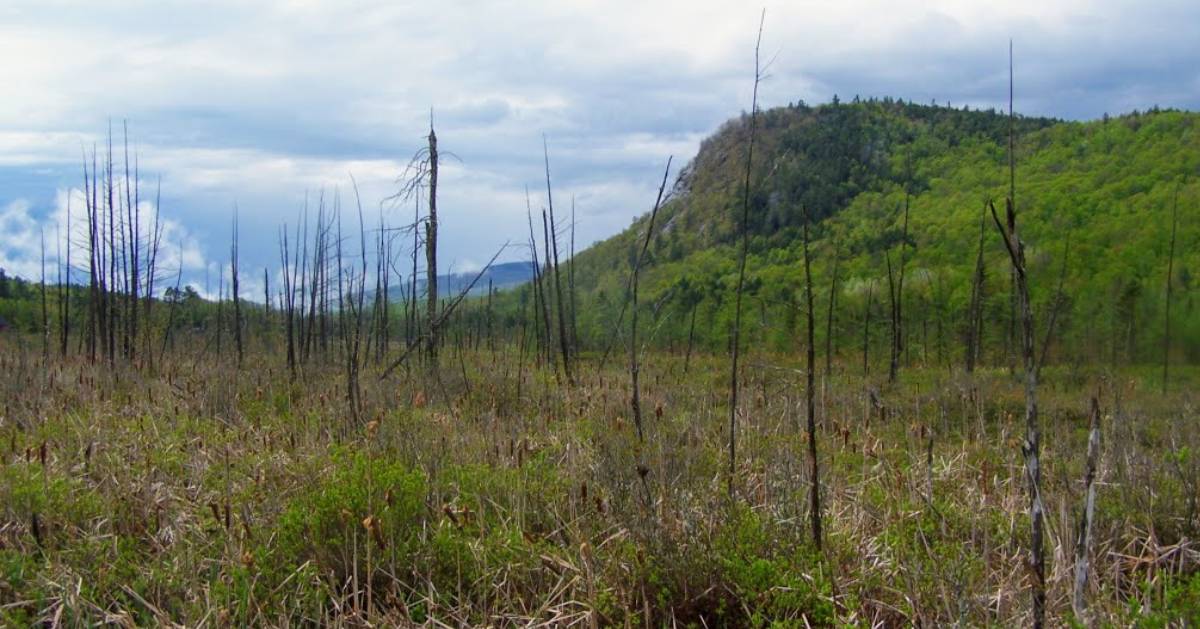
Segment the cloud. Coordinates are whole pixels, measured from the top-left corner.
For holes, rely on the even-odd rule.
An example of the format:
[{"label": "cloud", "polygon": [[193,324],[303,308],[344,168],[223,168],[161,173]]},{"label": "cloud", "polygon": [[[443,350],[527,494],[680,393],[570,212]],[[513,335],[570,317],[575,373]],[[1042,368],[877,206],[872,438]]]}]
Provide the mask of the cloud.
[{"label": "cloud", "polygon": [[[227,260],[231,210],[240,207],[244,263],[248,268],[277,267],[277,229],[285,222],[294,227],[308,198],[311,211],[322,192],[350,202],[352,172],[370,221],[425,138],[432,115],[446,158],[441,189],[442,267],[485,259],[505,241],[527,238],[524,189],[529,185],[535,213],[544,203],[543,133],[549,150],[557,211],[575,197],[579,246],[612,234],[648,208],[668,154],[682,167],[705,136],[749,105],[758,11],[729,2],[628,1],[404,3],[385,0],[157,2],[121,0],[107,3],[16,1],[0,6],[0,56],[20,62],[0,64],[0,80],[9,96],[0,100],[0,205],[37,223],[58,210],[52,191],[81,186],[81,152],[103,144],[110,123],[120,139],[123,120],[129,119],[131,143],[146,185],[162,177],[163,210],[175,237],[186,233],[185,280],[194,282],[213,261]],[[981,3],[963,0],[822,2],[768,1],[761,56],[771,64],[759,98],[764,106],[872,95],[988,107],[1007,101],[1007,41],[1015,42],[1018,111],[1076,119],[1158,106],[1200,107],[1200,6],[1193,1],[1076,0]],[[30,251],[2,238],[0,261],[28,270]],[[411,220],[408,207],[385,211],[393,225]]]}]

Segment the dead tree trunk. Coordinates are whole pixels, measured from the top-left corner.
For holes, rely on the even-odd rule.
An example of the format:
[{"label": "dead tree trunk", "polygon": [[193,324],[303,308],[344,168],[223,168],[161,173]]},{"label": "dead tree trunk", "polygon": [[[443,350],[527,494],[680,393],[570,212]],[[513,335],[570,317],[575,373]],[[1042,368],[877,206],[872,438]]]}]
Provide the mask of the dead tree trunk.
[{"label": "dead tree trunk", "polygon": [[549,362],[553,362],[553,354],[550,350],[550,342],[551,334],[549,309],[547,305],[540,260],[537,251],[536,237],[533,228],[527,190],[527,217],[530,233],[530,247],[533,260],[533,292],[535,309],[540,311],[542,321],[541,334],[537,334],[539,328],[535,324],[535,339],[540,337],[545,342],[538,346],[538,354]]},{"label": "dead tree trunk", "polygon": [[115,367],[116,354],[117,290],[117,276],[116,221],[115,183],[113,174],[112,141],[111,124],[108,139],[106,177],[108,227],[108,274],[107,321],[108,325],[107,334],[107,345],[108,359],[110,368]]},{"label": "dead tree trunk", "polygon": [[691,305],[690,319],[687,346],[685,356],[684,373],[688,373],[690,366],[690,362],[693,350],[696,315],[698,309],[699,301],[695,300]]},{"label": "dead tree trunk", "polygon": [[[100,314],[98,306],[100,301],[99,293],[97,232],[98,232],[95,192],[96,182],[89,179],[86,155],[85,152],[83,162],[85,210],[87,214],[88,228],[88,252],[89,256],[88,267],[89,279],[88,294],[87,349],[90,362],[94,364],[97,356],[97,340]],[[95,161],[95,148],[93,148],[93,170]]]},{"label": "dead tree trunk", "polygon": [[[59,279],[58,283],[60,328],[60,357],[65,358],[67,353],[70,327],[69,320],[70,284],[71,220],[71,196],[69,193],[67,197],[66,220],[66,241],[67,249],[65,267],[66,271],[65,284],[62,272],[63,267],[61,255],[61,250],[58,256],[59,264]],[[62,238],[58,238],[58,247],[61,247]]]},{"label": "dead tree trunk", "polygon": [[1029,564],[1033,572],[1033,598],[1034,626],[1039,627],[1043,626],[1045,613],[1045,572],[1043,542],[1043,528],[1044,510],[1040,492],[1040,428],[1036,395],[1037,381],[1037,372],[1034,354],[1034,329],[1032,313],[1028,297],[1027,277],[1024,254],[1024,245],[1019,238],[1015,211],[1009,198],[1006,209],[1007,227],[1001,223],[993,204],[991,208],[993,217],[1006,245],[1014,270],[1023,332],[1021,347],[1025,366],[1026,419],[1026,436],[1022,447],[1030,502],[1031,536]]},{"label": "dead tree trunk", "polygon": [[139,207],[140,203],[138,174],[135,161],[133,177],[131,184],[128,139],[128,124],[124,122],[124,167],[128,248],[126,279],[126,304],[125,347],[126,359],[132,362],[135,355],[138,332],[138,305],[140,254],[140,224]]},{"label": "dead tree trunk", "polygon": [[1166,395],[1168,388],[1168,376],[1171,335],[1171,312],[1173,265],[1177,227],[1177,219],[1179,186],[1177,185],[1175,192],[1173,204],[1171,237],[1170,241],[1165,293],[1165,310],[1164,314],[1165,322],[1164,336],[1162,394]]},{"label": "dead tree trunk", "polygon": [[146,328],[145,341],[145,352],[148,360],[153,367],[152,334],[152,309],[154,302],[154,294],[159,253],[163,228],[160,218],[161,196],[161,177],[156,186],[154,217],[146,275],[146,287],[144,301],[144,320]]},{"label": "dead tree trunk", "polygon": [[1025,371],[1026,409],[1025,413],[1026,435],[1022,446],[1030,505],[1031,534],[1028,564],[1032,572],[1033,626],[1039,629],[1045,624],[1045,566],[1043,542],[1044,508],[1040,492],[1040,428],[1037,399],[1037,372],[1034,345],[1035,330],[1029,295],[1024,245],[1019,236],[1015,203],[1015,162],[1012,155],[1014,143],[1012,135],[1012,50],[1010,41],[1010,192],[1006,202],[1006,225],[1002,224],[993,203],[988,202],[991,213],[1008,252],[1012,266],[1016,297],[1023,330],[1021,346]]},{"label": "dead tree trunk", "polygon": [[577,325],[577,305],[575,275],[575,228],[576,224],[575,207],[575,199],[572,195],[571,214],[570,247],[570,254],[568,274],[568,280],[570,304],[570,327],[571,345],[577,356],[579,352],[579,343]]},{"label": "dead tree trunk", "polygon": [[1033,572],[1033,585],[1034,627],[1040,627],[1044,624],[1045,608],[1045,572],[1043,542],[1043,525],[1044,511],[1040,491],[1040,429],[1036,394],[1037,380],[1037,371],[1034,353],[1034,324],[1030,305],[1024,254],[1024,244],[1020,241],[1017,229],[1016,216],[1010,198],[1007,204],[1007,227],[1001,223],[993,204],[991,208],[992,215],[1003,238],[1013,266],[1023,331],[1021,347],[1024,361],[1026,398],[1026,437],[1022,446],[1030,501],[1031,541],[1029,564]]},{"label": "dead tree trunk", "polygon": [[438,301],[437,270],[437,236],[438,230],[437,207],[437,187],[438,165],[437,140],[432,124],[428,138],[429,188],[429,212],[426,222],[426,263],[427,291],[426,316],[429,326],[426,335],[426,353],[432,367],[437,368],[438,335],[433,322],[437,319]]},{"label": "dead tree trunk", "polygon": [[551,248],[549,252],[552,256],[548,263],[553,261],[555,296],[558,314],[559,342],[565,376],[568,385],[573,387],[574,381],[571,369],[570,356],[570,345],[567,332],[567,326],[566,303],[563,298],[557,242],[557,228],[554,216],[548,155],[545,137],[543,137],[549,218],[549,237]]},{"label": "dead tree trunk", "polygon": [[863,376],[865,377],[869,376],[869,355],[870,333],[871,316],[873,301],[874,280],[868,282],[866,302],[864,313],[862,356]]},{"label": "dead tree trunk", "polygon": [[816,437],[815,406],[815,368],[814,305],[809,247],[809,228],[810,218],[806,207],[804,214],[803,244],[804,250],[806,311],[807,324],[806,373],[807,382],[806,391],[806,407],[809,457],[810,461],[810,514],[813,542],[819,552],[822,547],[822,524],[821,520],[819,464]]},{"label": "dead tree trunk", "polygon": [[239,269],[238,242],[239,238],[237,208],[235,207],[233,222],[231,250],[231,285],[234,317],[233,330],[237,355],[237,369],[242,369],[244,355],[240,306],[239,283]]},{"label": "dead tree trunk", "polygon": [[1091,420],[1089,433],[1085,479],[1085,502],[1077,532],[1075,551],[1075,573],[1073,597],[1073,610],[1078,620],[1086,624],[1086,587],[1089,571],[1089,559],[1096,491],[1095,484],[1100,443],[1100,408],[1096,397],[1091,398]]},{"label": "dead tree trunk", "polygon": [[968,327],[965,362],[965,369],[968,374],[973,372],[980,354],[980,349],[982,333],[982,311],[985,271],[983,254],[984,249],[987,208],[985,203],[981,217],[978,250],[973,278],[971,298],[968,315]]},{"label": "dead tree trunk", "polygon": [[45,253],[44,230],[39,229],[40,238],[41,264],[40,298],[41,306],[41,325],[43,362],[48,361],[50,349],[50,332],[46,292],[45,269]]},{"label": "dead tree trunk", "polygon": [[903,339],[904,334],[902,310],[903,304],[903,291],[905,268],[905,249],[908,238],[909,206],[910,202],[908,189],[906,189],[900,249],[899,267],[896,279],[893,283],[889,257],[889,285],[891,296],[891,329],[892,333],[891,352],[891,359],[889,369],[889,382],[895,382],[898,374],[900,355],[905,346]]},{"label": "dead tree trunk", "polygon": [[[631,325],[629,350],[630,354],[631,408],[636,429],[638,433],[639,442],[644,442],[644,432],[640,401],[639,376],[638,323],[638,288],[640,267],[648,248],[653,232],[654,222],[661,203],[670,167],[671,158],[669,158],[660,189],[647,224],[645,237],[632,265],[630,282],[631,290]],[[639,460],[639,473],[644,466]]]},{"label": "dead tree trunk", "polygon": [[159,363],[162,363],[167,346],[171,342],[174,323],[175,312],[178,306],[178,302],[182,297],[180,291],[183,266],[183,243],[181,238],[179,250],[179,258],[180,262],[177,269],[177,276],[174,289],[174,292],[169,304],[167,321],[164,330],[162,343],[159,352]]},{"label": "dead tree trunk", "polygon": [[1039,374],[1046,361],[1049,347],[1054,334],[1056,323],[1065,298],[1064,286],[1067,273],[1071,240],[1071,232],[1067,231],[1066,239],[1058,282],[1051,307],[1051,311],[1043,339],[1041,351],[1037,363],[1037,369]]},{"label": "dead tree trunk", "polygon": [[728,491],[732,498],[736,473],[736,441],[738,394],[738,370],[740,347],[741,309],[749,242],[750,188],[752,173],[753,153],[757,120],[757,91],[761,76],[759,52],[765,15],[765,8],[760,19],[760,26],[755,48],[755,67],[752,97],[752,105],[749,122],[746,165],[743,189],[741,232],[741,244],[738,267],[738,276],[735,293],[735,317],[730,346],[731,356],[729,416],[729,464]]},{"label": "dead tree trunk", "polygon": [[838,276],[839,262],[839,251],[835,243],[834,261],[829,295],[826,326],[825,353],[825,377],[827,381],[832,373],[833,341],[833,328],[835,316]]}]

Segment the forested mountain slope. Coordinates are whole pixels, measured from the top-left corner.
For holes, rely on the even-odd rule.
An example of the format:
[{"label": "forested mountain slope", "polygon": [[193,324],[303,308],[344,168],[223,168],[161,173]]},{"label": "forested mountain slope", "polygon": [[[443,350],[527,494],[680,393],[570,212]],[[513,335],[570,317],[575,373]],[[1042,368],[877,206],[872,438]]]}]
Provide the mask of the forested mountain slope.
[{"label": "forested mountain slope", "polygon": [[[1003,200],[1009,184],[1008,154],[1009,118],[1003,113],[858,99],[813,107],[801,104],[760,112],[751,179],[749,231],[751,238],[744,312],[749,342],[785,351],[797,347],[803,272],[801,233],[805,208],[814,220],[813,245],[819,343],[823,345],[831,294],[834,300],[833,351],[860,361],[865,336],[874,356],[885,353],[888,310],[888,257],[896,277],[904,259],[903,307],[908,361],[951,362],[961,358],[982,223],[984,260],[983,360],[1001,362],[1012,346],[1009,264],[991,217],[982,213],[987,199]],[[1200,166],[1199,114],[1157,110],[1083,123],[1019,117],[1015,119],[1016,202],[1027,251],[1034,309],[1040,337],[1057,308],[1049,360],[1152,362],[1161,358],[1166,278],[1174,202],[1179,201],[1174,265],[1173,350],[1176,360],[1200,361],[1200,320],[1194,274],[1200,266],[1200,185],[1194,176]],[[660,212],[642,275],[642,303],[651,316],[651,343],[682,347],[692,335],[698,347],[723,348],[732,319],[749,115],[742,114],[709,138],[675,182],[670,200]],[[623,303],[634,246],[647,222],[645,215],[625,231],[582,252],[577,260],[578,332],[584,344],[606,345]],[[908,247],[900,248],[906,202],[909,208]]]}]

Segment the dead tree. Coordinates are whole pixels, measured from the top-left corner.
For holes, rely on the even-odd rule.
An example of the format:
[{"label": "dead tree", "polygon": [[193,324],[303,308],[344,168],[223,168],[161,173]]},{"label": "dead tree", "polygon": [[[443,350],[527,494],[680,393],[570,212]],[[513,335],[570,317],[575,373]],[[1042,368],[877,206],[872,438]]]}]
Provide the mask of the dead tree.
[{"label": "dead tree", "polygon": [[41,258],[40,263],[41,278],[40,285],[41,321],[42,348],[43,360],[44,362],[48,361],[50,349],[50,331],[47,302],[46,287],[44,229],[39,229]]},{"label": "dead tree", "polygon": [[1165,283],[1165,295],[1163,365],[1162,394],[1166,395],[1168,388],[1168,376],[1171,335],[1171,311],[1173,266],[1178,218],[1178,196],[1180,186],[1177,184],[1174,196],[1172,215],[1172,223],[1167,272]]},{"label": "dead tree", "polygon": [[875,282],[872,278],[867,285],[867,291],[866,302],[864,310],[862,357],[863,373],[864,378],[869,376],[869,359],[870,329],[874,287]]},{"label": "dead tree", "polygon": [[[446,323],[457,307],[470,292],[481,277],[487,273],[503,251],[510,245],[507,241],[493,256],[465,288],[463,288],[455,298],[445,305],[438,317],[430,323],[430,328],[440,328]],[[420,337],[416,337],[410,341],[400,356],[388,365],[379,376],[379,380],[384,380],[397,368],[406,362],[409,356],[426,340]],[[428,330],[424,334],[429,335]]]},{"label": "dead tree", "polygon": [[1021,316],[1023,334],[1021,346],[1025,369],[1026,419],[1026,437],[1022,445],[1030,501],[1031,541],[1029,564],[1034,574],[1033,590],[1034,624],[1038,627],[1043,625],[1045,612],[1045,572],[1043,542],[1043,524],[1044,512],[1040,491],[1040,429],[1036,394],[1037,380],[1037,369],[1034,351],[1034,324],[1030,305],[1023,242],[1019,239],[1015,212],[1010,197],[1006,203],[1006,225],[1002,224],[993,204],[990,205],[991,212],[1009,254],[1016,280],[1019,311]]},{"label": "dead tree", "polygon": [[181,298],[180,290],[183,266],[183,252],[184,250],[182,238],[179,247],[179,262],[173,295],[169,303],[167,324],[164,329],[162,343],[159,352],[159,362],[161,363],[165,354],[166,349],[172,338],[172,334],[174,323],[174,318],[178,303]]},{"label": "dead tree", "polygon": [[[630,282],[631,290],[631,325],[629,350],[630,354],[631,406],[634,421],[638,434],[639,442],[644,442],[644,432],[640,402],[639,373],[640,369],[638,355],[638,294],[639,272],[653,234],[654,222],[661,204],[671,162],[670,156],[657,197],[649,218],[643,243],[636,256],[633,263]],[[643,465],[639,461],[639,473]]]},{"label": "dead tree", "polygon": [[108,276],[107,319],[108,328],[106,332],[109,367],[114,369],[116,360],[117,288],[117,257],[115,187],[113,173],[112,142],[111,123],[108,138],[106,175],[107,217],[108,238],[107,242],[108,252],[107,258],[108,264]]},{"label": "dead tree", "polygon": [[[553,260],[551,250],[551,234],[546,210],[543,208],[542,212],[543,232],[543,248],[545,260],[545,266],[543,272],[543,279],[547,278],[553,271]],[[553,332],[547,328],[547,352],[553,354],[554,338]],[[546,293],[546,289],[543,288],[544,303],[549,303],[551,297]],[[564,361],[563,370],[565,374],[568,371]],[[556,378],[560,378],[557,370],[555,370]],[[561,303],[561,298],[555,300]],[[559,320],[561,323],[561,316]],[[561,333],[559,337],[561,340]]]},{"label": "dead tree", "polygon": [[242,369],[244,356],[240,304],[239,277],[239,250],[238,211],[235,205],[233,218],[231,252],[231,286],[234,318],[233,325],[233,330],[237,355],[237,369]]},{"label": "dead tree", "polygon": [[[57,257],[60,262],[58,284],[60,328],[60,357],[65,358],[67,353],[70,328],[69,318],[70,312],[70,290],[71,280],[70,276],[71,236],[71,194],[68,194],[66,212],[66,241],[67,249],[65,265],[66,278],[64,283],[62,258],[60,248]],[[58,247],[61,247],[62,238],[58,238]]]},{"label": "dead tree", "polygon": [[888,260],[889,290],[891,301],[891,357],[889,369],[889,382],[895,382],[898,374],[900,355],[905,345],[903,339],[904,332],[902,311],[903,303],[903,291],[905,271],[905,248],[907,244],[908,234],[910,195],[909,184],[906,184],[905,198],[903,214],[903,224],[901,236],[899,266],[897,277],[894,281],[889,256]]},{"label": "dead tree", "polygon": [[[87,216],[89,262],[88,263],[89,285],[87,336],[87,349],[90,362],[94,364],[97,358],[99,321],[101,316],[98,306],[100,302],[99,289],[98,232],[96,205],[96,183],[89,176],[86,152],[83,157],[84,192],[85,208]],[[93,147],[93,174],[95,166],[95,147]]]},{"label": "dead tree", "polygon": [[552,260],[554,275],[555,298],[558,312],[559,344],[562,357],[564,373],[568,386],[574,386],[574,380],[571,369],[570,356],[570,345],[567,330],[566,302],[563,298],[557,242],[557,228],[554,215],[548,154],[545,136],[543,136],[545,167],[550,228],[549,235],[552,256],[548,263]]},{"label": "dead tree", "polygon": [[[353,418],[356,424],[362,424],[363,408],[359,380],[362,359],[364,314],[364,302],[368,264],[366,250],[365,223],[357,184],[352,176],[358,213],[360,233],[360,269],[356,272],[349,268],[349,282],[344,286],[342,280],[342,246],[340,214],[337,221],[339,234],[337,240],[339,314],[342,330],[343,353],[347,378],[347,401]],[[350,317],[350,325],[346,324],[346,317]]]},{"label": "dead tree", "polygon": [[216,355],[219,362],[222,355],[222,346],[224,317],[223,313],[225,292],[224,277],[223,269],[219,269],[218,278],[218,286],[216,312],[215,345]]},{"label": "dead tree", "polygon": [[147,328],[146,338],[146,356],[153,366],[153,353],[151,348],[152,338],[151,330],[152,320],[152,309],[154,302],[154,295],[159,251],[163,229],[160,219],[161,195],[161,178],[159,178],[156,188],[156,194],[154,208],[154,220],[151,235],[150,248],[148,252],[148,262],[146,270],[146,288],[144,294],[144,313],[143,317]]},{"label": "dead tree", "polygon": [[436,368],[438,342],[437,329],[432,325],[437,316],[438,297],[437,274],[437,241],[438,229],[437,206],[437,186],[438,166],[437,137],[431,125],[428,141],[428,183],[429,189],[428,216],[426,220],[426,265],[427,288],[426,318],[430,323],[427,332],[427,341],[426,352],[432,366]]},{"label": "dead tree", "polygon": [[1064,249],[1057,286],[1054,294],[1046,330],[1043,339],[1041,351],[1037,363],[1037,369],[1039,373],[1045,364],[1049,348],[1055,329],[1059,314],[1065,299],[1064,286],[1068,270],[1068,265],[1071,241],[1071,231],[1067,230]]},{"label": "dead tree", "polygon": [[819,552],[822,547],[822,525],[821,518],[819,464],[816,437],[815,406],[815,366],[814,305],[809,247],[809,231],[810,217],[806,207],[804,213],[803,242],[805,273],[805,288],[807,331],[806,364],[806,408],[809,458],[810,462],[810,514],[813,542]]},{"label": "dead tree", "polygon": [[1100,408],[1096,397],[1091,398],[1091,418],[1088,443],[1085,478],[1085,502],[1077,530],[1075,550],[1075,572],[1073,598],[1073,611],[1079,621],[1086,622],[1086,587],[1089,571],[1089,559],[1096,491],[1095,484],[1100,443]]},{"label": "dead tree", "polygon": [[[551,336],[550,317],[543,280],[543,276],[537,250],[536,236],[533,228],[528,190],[526,188],[527,212],[527,220],[529,225],[530,239],[530,247],[533,260],[533,288],[535,308],[540,310],[543,324],[540,335],[536,333],[535,336],[545,340],[544,344],[539,347],[539,356],[543,356],[548,362],[554,363],[550,340]],[[539,332],[536,324],[534,333]],[[555,365],[555,371],[557,374],[557,366]]]},{"label": "dead tree", "polygon": [[835,242],[834,249],[834,257],[831,283],[829,292],[826,328],[825,351],[825,377],[827,381],[832,375],[833,337],[834,339],[833,328],[835,317],[839,263],[840,259],[838,246]]},{"label": "dead tree", "polygon": [[575,239],[576,216],[575,211],[575,198],[572,194],[570,232],[570,251],[568,275],[568,281],[570,300],[570,326],[571,344],[577,356],[579,351],[579,344],[577,324],[577,307],[575,275],[576,260]]},{"label": "dead tree", "polygon": [[[437,240],[438,236],[437,191],[439,163],[439,152],[431,117],[430,129],[426,146],[415,153],[398,180],[399,189],[389,200],[414,200],[413,244],[411,285],[412,293],[411,338],[422,337],[425,342],[424,353],[432,369],[437,367],[438,334],[427,329],[418,332],[419,320],[417,313],[416,292],[417,256],[420,227],[423,223],[425,230],[426,284],[426,326],[432,328],[432,322],[438,319]],[[428,187],[428,213],[422,222],[419,211],[420,193]]]},{"label": "dead tree", "polygon": [[1004,243],[1011,262],[1022,329],[1021,349],[1024,362],[1026,408],[1025,412],[1026,434],[1022,447],[1030,505],[1031,534],[1028,564],[1032,572],[1033,624],[1035,628],[1043,627],[1045,616],[1045,564],[1043,542],[1044,508],[1040,492],[1040,428],[1037,399],[1037,373],[1034,345],[1035,330],[1029,295],[1024,245],[1019,236],[1015,203],[1015,186],[1014,161],[1011,155],[1013,144],[1011,133],[1012,103],[1012,70],[1010,41],[1010,192],[1006,202],[1006,222],[1002,223],[993,203],[989,202],[989,209]]},{"label": "dead tree", "polygon": [[735,292],[735,316],[730,345],[731,357],[729,415],[729,465],[728,490],[731,497],[733,493],[736,471],[736,443],[738,388],[738,368],[740,349],[741,308],[749,243],[750,197],[754,144],[757,119],[757,90],[762,77],[759,56],[763,26],[765,22],[765,8],[760,18],[760,24],[755,49],[755,66],[751,108],[748,133],[746,168],[743,189],[741,231],[741,245],[738,266],[738,275]]},{"label": "dead tree", "polygon": [[984,247],[986,228],[987,204],[984,205],[981,215],[979,242],[975,268],[973,276],[971,296],[968,315],[968,325],[965,362],[965,369],[968,374],[973,372],[980,354],[980,348],[982,341],[982,306],[984,298],[985,267],[984,262]]},{"label": "dead tree", "polygon": [[124,346],[126,360],[132,361],[134,357],[138,333],[138,307],[140,255],[140,223],[139,208],[140,202],[139,193],[140,189],[136,164],[131,183],[128,135],[128,125],[126,120],[123,124],[124,138],[124,173],[125,183],[126,229],[127,235],[123,233],[122,240],[128,240],[127,253],[125,262],[126,270],[126,318]]}]

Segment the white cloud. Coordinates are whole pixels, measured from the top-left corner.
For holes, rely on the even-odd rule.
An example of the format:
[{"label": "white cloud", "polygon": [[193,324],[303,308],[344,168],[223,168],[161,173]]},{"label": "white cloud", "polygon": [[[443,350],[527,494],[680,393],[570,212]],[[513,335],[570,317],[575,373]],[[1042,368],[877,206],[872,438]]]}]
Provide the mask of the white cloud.
[{"label": "white cloud", "polygon": [[[162,175],[168,251],[185,238],[185,267],[196,273],[227,255],[230,212],[236,202],[241,209],[244,259],[251,268],[277,264],[277,225],[295,221],[306,197],[339,188],[347,201],[353,172],[370,217],[427,133],[431,106],[444,150],[463,160],[445,162],[442,211],[445,262],[483,259],[506,239],[525,239],[524,185],[531,185],[536,210],[542,203],[542,132],[548,136],[558,206],[577,198],[580,244],[607,236],[647,209],[668,154],[682,167],[704,136],[748,106],[758,9],[716,0],[408,3],[385,0],[351,1],[81,2],[16,0],[0,8],[0,82],[0,177],[28,184],[0,192],[5,211],[35,217],[56,213],[52,189],[80,186],[80,149],[103,143],[109,119],[118,133],[127,117],[143,177]],[[1004,102],[1008,38],[1016,40],[1019,108],[1025,112],[1078,118],[1155,105],[1193,107],[1199,105],[1200,7],[1193,1],[1074,0],[985,3],[963,0],[771,1],[767,5],[762,57],[774,60],[759,96],[765,106],[862,94],[989,106]],[[0,260],[29,269],[29,250],[0,239]],[[395,222],[407,220],[406,208],[390,214]]]}]

